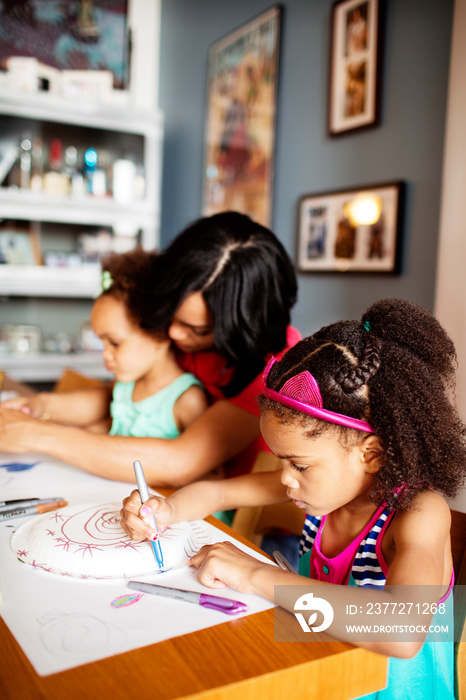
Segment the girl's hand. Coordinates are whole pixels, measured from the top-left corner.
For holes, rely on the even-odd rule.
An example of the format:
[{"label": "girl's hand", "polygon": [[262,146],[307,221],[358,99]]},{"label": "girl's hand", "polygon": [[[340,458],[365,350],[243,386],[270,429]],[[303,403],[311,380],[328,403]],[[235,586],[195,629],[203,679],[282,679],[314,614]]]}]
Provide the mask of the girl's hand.
[{"label": "girl's hand", "polygon": [[43,414],[45,405],[43,397],[39,394],[32,396],[21,396],[1,402],[2,408],[5,408],[23,413],[34,418],[40,418]]},{"label": "girl's hand", "polygon": [[121,525],[130,538],[138,541],[148,539],[153,539],[157,532],[150,526],[150,517],[152,513],[156,518],[157,526],[160,531],[164,530],[173,523],[178,522],[180,518],[176,519],[176,513],[175,509],[168,499],[153,496],[142,505],[138,489],[134,490],[129,496],[123,500],[123,507],[120,512],[121,518]]},{"label": "girl's hand", "polygon": [[201,583],[210,588],[222,588],[228,586],[236,590],[246,593],[260,593],[253,584],[254,575],[262,568],[267,575],[269,569],[271,576],[275,573],[270,565],[261,562],[247,554],[229,542],[225,542],[204,546],[187,562],[198,569],[198,579]]},{"label": "girl's hand", "polygon": [[36,450],[36,441],[43,425],[43,421],[36,420],[26,413],[15,410],[10,410],[0,406],[0,450],[10,453],[24,453]]}]

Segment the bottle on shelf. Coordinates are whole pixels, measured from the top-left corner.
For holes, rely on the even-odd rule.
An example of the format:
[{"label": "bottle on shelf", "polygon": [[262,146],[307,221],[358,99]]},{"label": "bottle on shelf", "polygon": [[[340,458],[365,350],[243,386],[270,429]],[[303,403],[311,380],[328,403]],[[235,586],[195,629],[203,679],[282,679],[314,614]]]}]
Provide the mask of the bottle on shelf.
[{"label": "bottle on shelf", "polygon": [[31,171],[30,188],[35,191],[38,191],[42,190],[42,182],[44,167],[44,152],[42,138],[36,137],[32,139],[31,158]]},{"label": "bottle on shelf", "polygon": [[19,161],[19,187],[22,189],[29,189],[31,184],[32,156],[31,152],[32,148],[32,141],[30,135],[26,135],[20,140]]},{"label": "bottle on shelf", "polygon": [[78,164],[78,151],[76,147],[70,144],[65,150],[65,171],[70,183],[70,193],[72,197],[78,199],[86,196],[86,187],[83,174]]},{"label": "bottle on shelf", "polygon": [[63,145],[61,139],[55,138],[50,142],[49,151],[49,168],[43,177],[43,190],[48,194],[58,196],[65,196],[69,194],[70,184],[69,178],[63,170]]},{"label": "bottle on shelf", "polygon": [[94,147],[86,149],[84,156],[84,178],[88,194],[94,197],[103,197],[107,196],[107,177],[105,167],[108,156],[102,152],[100,155]]},{"label": "bottle on shelf", "polygon": [[121,204],[125,204],[132,203],[134,199],[134,188],[136,173],[136,166],[134,162],[128,158],[114,160],[112,171],[113,179],[112,189],[113,197],[115,201]]}]

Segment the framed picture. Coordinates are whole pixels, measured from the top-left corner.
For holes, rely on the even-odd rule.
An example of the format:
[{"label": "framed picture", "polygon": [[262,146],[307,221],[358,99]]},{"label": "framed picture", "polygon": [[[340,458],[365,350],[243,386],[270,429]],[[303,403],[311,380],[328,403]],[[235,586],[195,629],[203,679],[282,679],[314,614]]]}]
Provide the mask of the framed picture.
[{"label": "framed picture", "polygon": [[6,59],[11,56],[32,57],[47,66],[60,70],[111,71],[113,79],[113,87],[119,89],[128,88],[129,57],[128,10],[128,0],[79,0],[72,2],[57,2],[57,0],[43,0],[39,2],[32,0],[4,0],[0,5],[0,23],[2,27],[2,39],[0,43],[0,59]]},{"label": "framed picture", "polygon": [[10,227],[0,227],[0,264],[27,265],[40,265],[41,261],[40,246],[37,232],[33,229]]},{"label": "framed picture", "polygon": [[332,7],[330,31],[330,49],[328,95],[328,135],[335,136],[357,129],[376,126],[380,119],[382,16],[382,0],[337,0]]},{"label": "framed picture", "polygon": [[227,210],[235,210],[247,214],[256,221],[266,226],[271,226],[277,84],[281,11],[280,6],[275,6],[212,46],[209,52],[208,65],[203,202],[203,215],[209,215]]},{"label": "framed picture", "polygon": [[400,181],[352,189],[326,192],[303,196],[299,202],[297,259],[299,271],[327,271],[395,273],[399,271],[399,245],[404,185]]}]

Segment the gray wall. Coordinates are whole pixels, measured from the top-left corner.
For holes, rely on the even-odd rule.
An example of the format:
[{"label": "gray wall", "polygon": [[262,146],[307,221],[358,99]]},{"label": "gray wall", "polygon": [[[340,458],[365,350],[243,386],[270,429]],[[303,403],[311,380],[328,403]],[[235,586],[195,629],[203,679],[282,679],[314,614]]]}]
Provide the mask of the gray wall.
[{"label": "gray wall", "polygon": [[[330,140],[326,135],[326,95],[328,60],[328,30],[332,3],[328,0],[288,0],[283,3],[273,217],[272,228],[294,258],[297,205],[300,196],[309,193],[400,179],[407,183],[401,275],[307,273],[299,275],[299,299],[292,320],[304,335],[342,317],[358,318],[367,306],[380,297],[403,297],[433,309],[442,165],[453,0],[387,0],[381,126]],[[160,106],[165,114],[165,134],[162,200],[162,248],[188,223],[201,215],[207,56],[210,45],[271,6],[267,0],[162,0]]]}]

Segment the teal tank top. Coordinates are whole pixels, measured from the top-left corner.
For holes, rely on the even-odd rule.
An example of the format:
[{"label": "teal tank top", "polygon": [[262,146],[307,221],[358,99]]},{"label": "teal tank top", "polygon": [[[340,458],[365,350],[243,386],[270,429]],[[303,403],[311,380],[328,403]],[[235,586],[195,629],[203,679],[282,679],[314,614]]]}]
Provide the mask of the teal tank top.
[{"label": "teal tank top", "polygon": [[112,424],[109,434],[114,435],[140,437],[176,438],[180,435],[173,414],[173,408],[176,401],[183,393],[193,385],[202,387],[201,383],[192,373],[184,373],[169,385],[155,394],[135,403],[132,398],[135,382],[124,383],[115,382],[110,410],[112,420]]},{"label": "teal tank top", "polygon": [[[454,700],[454,616],[452,587],[454,582],[453,573],[448,597],[441,598],[445,605],[443,614],[436,612],[432,619],[431,626],[448,625],[449,633],[449,641],[438,641],[445,638],[429,630],[424,644],[416,656],[410,659],[389,657],[386,689],[360,697],[356,700]],[[376,513],[368,528],[362,533],[355,543],[359,548],[353,552],[353,561],[347,585],[368,586],[372,588],[384,587],[386,578],[386,564],[382,560],[381,541],[387,522],[388,511],[382,506]],[[311,565],[311,557],[323,558],[319,550],[320,540],[316,538],[322,527],[323,518],[307,515],[300,544],[299,574],[310,577]],[[342,584],[347,572],[343,570],[341,579],[334,582]],[[323,566],[324,574],[330,574],[328,567]],[[322,581],[327,577],[321,576]]]}]

